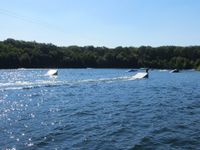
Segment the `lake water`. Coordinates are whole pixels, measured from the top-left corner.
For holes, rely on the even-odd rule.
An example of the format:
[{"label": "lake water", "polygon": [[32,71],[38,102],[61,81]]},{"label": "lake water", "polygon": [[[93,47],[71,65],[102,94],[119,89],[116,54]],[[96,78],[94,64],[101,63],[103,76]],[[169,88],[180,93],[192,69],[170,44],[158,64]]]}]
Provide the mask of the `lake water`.
[{"label": "lake water", "polygon": [[45,76],[47,69],[23,69],[21,70],[0,70],[0,149],[86,149],[84,150],[93,149],[113,150],[120,149],[153,149],[151,150],[160,149],[196,149],[200,148],[200,72],[190,70],[172,74],[167,71],[152,70],[149,75],[149,79],[144,79],[134,80],[130,77],[135,73],[128,73],[126,69],[58,69],[58,77],[53,77]]}]

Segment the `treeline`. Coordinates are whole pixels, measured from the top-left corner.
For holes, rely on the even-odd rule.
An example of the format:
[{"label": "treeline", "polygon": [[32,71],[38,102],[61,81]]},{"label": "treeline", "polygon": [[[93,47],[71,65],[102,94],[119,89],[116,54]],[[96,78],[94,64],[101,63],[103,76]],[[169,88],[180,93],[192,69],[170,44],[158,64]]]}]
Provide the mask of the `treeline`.
[{"label": "treeline", "polygon": [[80,47],[76,46],[62,47],[58,47],[52,44],[46,44],[34,42],[30,42],[20,41],[12,39],[8,39],[0,42],[0,68],[83,68],[87,67],[98,68],[139,68],[143,67],[166,69],[171,69],[175,68],[182,69],[200,68],[200,46],[182,47],[172,46],[152,47],[148,46],[134,47],[117,47],[113,49],[104,47],[96,47],[90,46]]}]

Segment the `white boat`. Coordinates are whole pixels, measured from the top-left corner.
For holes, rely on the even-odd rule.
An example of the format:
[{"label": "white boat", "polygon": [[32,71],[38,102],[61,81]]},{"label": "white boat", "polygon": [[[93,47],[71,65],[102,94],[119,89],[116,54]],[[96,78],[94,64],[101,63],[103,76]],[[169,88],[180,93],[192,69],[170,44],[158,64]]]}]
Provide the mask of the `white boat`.
[{"label": "white boat", "polygon": [[58,70],[56,69],[50,69],[47,73],[46,75],[51,76],[58,75]]}]

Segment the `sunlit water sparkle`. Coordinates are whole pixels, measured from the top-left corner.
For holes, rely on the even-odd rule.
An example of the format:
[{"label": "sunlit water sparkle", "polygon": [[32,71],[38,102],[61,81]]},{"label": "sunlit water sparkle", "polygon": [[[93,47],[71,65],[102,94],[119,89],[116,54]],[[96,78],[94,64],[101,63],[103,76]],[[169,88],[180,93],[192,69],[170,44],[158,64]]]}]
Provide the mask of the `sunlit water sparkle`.
[{"label": "sunlit water sparkle", "polygon": [[129,73],[124,69],[58,69],[58,77],[53,77],[45,76],[47,69],[33,69],[17,70],[0,70],[0,149],[100,149],[198,149],[200,145],[200,73],[195,71],[182,71],[181,73],[173,74],[168,71],[160,71],[156,70],[150,71],[150,79],[130,80],[133,73]]}]

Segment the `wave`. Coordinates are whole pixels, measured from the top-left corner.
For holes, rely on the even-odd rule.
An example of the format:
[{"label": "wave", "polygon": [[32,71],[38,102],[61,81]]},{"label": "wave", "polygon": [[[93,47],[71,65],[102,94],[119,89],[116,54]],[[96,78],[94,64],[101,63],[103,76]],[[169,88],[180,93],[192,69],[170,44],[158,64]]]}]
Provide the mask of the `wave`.
[{"label": "wave", "polygon": [[123,81],[132,79],[132,77],[128,76],[123,76],[125,77],[120,77],[106,78],[93,79],[89,79],[81,80],[77,81],[77,83],[92,82],[109,82],[116,81],[125,80]]},{"label": "wave", "polygon": [[67,81],[60,81],[44,80],[38,80],[34,82],[26,81],[19,81],[8,83],[0,83],[0,90],[13,90],[28,89],[38,88],[42,87],[46,87],[57,86],[63,84],[67,84]]},{"label": "wave", "polygon": [[90,79],[86,79],[71,81],[53,80],[43,80],[31,81],[19,81],[7,83],[0,83],[0,89],[1,91],[10,90],[16,90],[29,89],[45,87],[53,87],[57,86],[72,85],[84,83],[102,83],[102,82],[106,83],[110,83],[116,81],[126,81],[135,80],[137,79],[133,77],[135,76],[123,76],[121,77],[106,78]]}]

